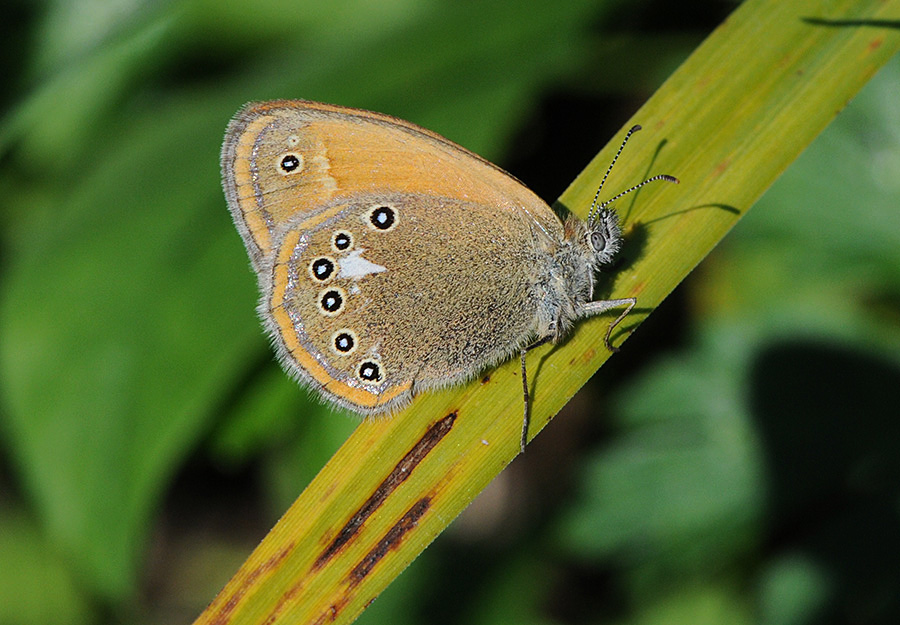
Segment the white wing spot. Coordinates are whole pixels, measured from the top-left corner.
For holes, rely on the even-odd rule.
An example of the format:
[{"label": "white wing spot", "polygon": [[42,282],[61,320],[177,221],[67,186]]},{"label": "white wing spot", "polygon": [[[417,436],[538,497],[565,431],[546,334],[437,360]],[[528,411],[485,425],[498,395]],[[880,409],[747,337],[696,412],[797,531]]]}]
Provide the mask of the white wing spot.
[{"label": "white wing spot", "polygon": [[371,262],[363,258],[362,255],[365,250],[361,248],[353,251],[345,257],[338,260],[338,264],[340,268],[338,277],[359,279],[368,275],[381,272],[386,271],[386,267]]}]

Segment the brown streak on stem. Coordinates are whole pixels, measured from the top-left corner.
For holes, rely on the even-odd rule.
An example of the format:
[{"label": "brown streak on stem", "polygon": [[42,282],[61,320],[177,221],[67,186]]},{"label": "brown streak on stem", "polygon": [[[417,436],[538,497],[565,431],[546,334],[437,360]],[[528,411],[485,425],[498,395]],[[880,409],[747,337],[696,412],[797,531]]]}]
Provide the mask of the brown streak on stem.
[{"label": "brown streak on stem", "polygon": [[390,550],[399,547],[408,532],[416,527],[419,520],[429,508],[431,503],[431,497],[424,497],[416,502],[385,535],[351,572],[349,576],[349,586],[353,587],[360,583],[374,568]]},{"label": "brown streak on stem", "polygon": [[457,415],[456,411],[452,412],[431,426],[375,490],[365,503],[352,516],[318,558],[313,566],[313,570],[319,569],[347,544],[357,533],[365,522],[384,502],[397,487],[408,478],[416,467],[452,428]]},{"label": "brown streak on stem", "polygon": [[[276,569],[280,564],[295,547],[292,542],[279,552],[249,572],[242,581],[238,587],[231,591],[227,599],[209,618],[207,622],[211,625],[226,625],[230,620],[233,612],[248,591],[256,584],[258,579],[266,573]],[[227,588],[221,592],[226,592]]]},{"label": "brown streak on stem", "polygon": [[331,605],[324,614],[320,615],[311,625],[323,625],[328,622],[333,622],[336,620],[339,613],[346,603],[345,600],[342,605]]}]

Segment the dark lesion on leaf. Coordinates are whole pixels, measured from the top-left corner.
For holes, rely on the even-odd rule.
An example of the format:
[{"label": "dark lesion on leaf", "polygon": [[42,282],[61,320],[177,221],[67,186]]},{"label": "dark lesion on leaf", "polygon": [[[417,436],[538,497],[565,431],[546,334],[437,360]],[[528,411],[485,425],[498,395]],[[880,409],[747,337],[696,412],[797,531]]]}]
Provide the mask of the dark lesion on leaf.
[{"label": "dark lesion on leaf", "polygon": [[392,549],[399,547],[406,535],[417,526],[420,519],[431,506],[431,497],[423,497],[415,503],[385,535],[378,543],[361,561],[351,572],[349,576],[349,583],[351,587],[360,583],[374,568],[383,557]]},{"label": "dark lesion on leaf", "polygon": [[418,465],[451,430],[457,416],[457,412],[452,412],[433,424],[398,463],[390,473],[378,486],[367,500],[351,517],[317,559],[313,566],[314,570],[321,567],[344,547],[358,532],[365,522],[384,502],[391,493],[410,476]]}]

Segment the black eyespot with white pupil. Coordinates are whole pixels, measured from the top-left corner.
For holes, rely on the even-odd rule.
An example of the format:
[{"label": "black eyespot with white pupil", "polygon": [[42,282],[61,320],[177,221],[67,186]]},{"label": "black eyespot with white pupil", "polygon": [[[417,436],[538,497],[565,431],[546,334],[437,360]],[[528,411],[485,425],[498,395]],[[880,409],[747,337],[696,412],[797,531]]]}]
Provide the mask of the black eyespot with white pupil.
[{"label": "black eyespot with white pupil", "polygon": [[279,166],[281,173],[286,174],[294,173],[300,169],[302,165],[302,158],[300,155],[293,153],[287,153],[282,156],[279,162]]},{"label": "black eyespot with white pupil", "polygon": [[369,210],[369,220],[371,224],[375,229],[385,231],[389,230],[396,224],[397,218],[395,209],[389,206],[376,206]]},{"label": "black eyespot with white pupil", "polygon": [[350,233],[345,231],[338,231],[333,235],[332,244],[334,249],[338,251],[343,251],[349,249],[352,245],[352,237]]},{"label": "black eyespot with white pupil", "polygon": [[358,370],[358,376],[361,381],[370,383],[379,382],[382,378],[381,364],[373,360],[367,360],[360,363]]},{"label": "black eyespot with white pupil", "polygon": [[324,257],[314,259],[310,266],[310,271],[313,278],[323,282],[329,279],[334,273],[335,267],[334,263],[331,259]]},{"label": "black eyespot with white pupil", "polygon": [[343,306],[344,302],[344,297],[340,290],[336,289],[330,289],[321,294],[319,302],[321,308],[324,312],[333,314],[339,312]]},{"label": "black eyespot with white pupil", "polygon": [[356,344],[355,338],[348,332],[338,332],[334,338],[334,346],[336,351],[345,354],[350,352],[355,348]]}]

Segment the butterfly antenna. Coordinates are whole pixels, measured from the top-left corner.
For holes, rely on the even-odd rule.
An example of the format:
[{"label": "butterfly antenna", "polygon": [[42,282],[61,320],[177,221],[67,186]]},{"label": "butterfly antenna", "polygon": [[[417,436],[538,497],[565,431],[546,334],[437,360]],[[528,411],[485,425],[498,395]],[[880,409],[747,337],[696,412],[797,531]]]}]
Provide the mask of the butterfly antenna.
[{"label": "butterfly antenna", "polygon": [[638,189],[651,182],[659,180],[664,180],[678,184],[680,180],[670,175],[664,174],[656,175],[622,192],[610,199],[598,205],[599,197],[604,184],[612,169],[630,137],[642,128],[640,125],[635,125],[629,129],[612,161],[609,166],[603,178],[593,199],[588,215],[588,223],[592,222],[598,212],[605,208],[621,197]]}]

